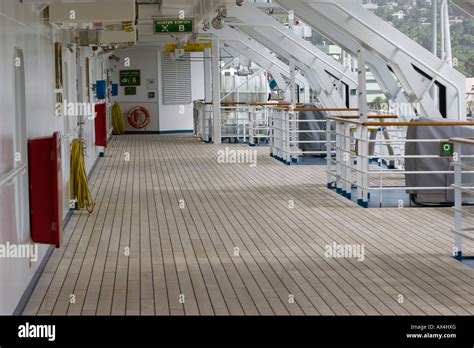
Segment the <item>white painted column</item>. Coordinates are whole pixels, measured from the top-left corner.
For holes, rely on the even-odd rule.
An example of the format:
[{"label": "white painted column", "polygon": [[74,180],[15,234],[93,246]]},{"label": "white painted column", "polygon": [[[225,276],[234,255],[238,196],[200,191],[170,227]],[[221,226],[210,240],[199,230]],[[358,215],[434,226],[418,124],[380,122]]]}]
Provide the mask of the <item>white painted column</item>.
[{"label": "white painted column", "polygon": [[[438,37],[437,24],[437,14],[438,16],[437,0],[432,0],[432,53],[436,56],[438,56],[437,51],[437,41]],[[436,93],[437,89],[434,85],[431,90],[431,94],[435,104],[437,105],[437,97]]]},{"label": "white painted column", "polygon": [[210,48],[206,48],[205,50],[204,48],[204,88],[205,102],[211,102],[212,100],[212,90],[211,83],[212,85],[211,66],[211,50]]},{"label": "white painted column", "polygon": [[210,116],[211,105],[206,103],[212,103],[212,76],[211,71],[212,67],[211,56],[211,48],[206,48],[203,55],[204,59],[204,91],[205,103],[202,110],[202,130],[203,140],[208,143],[211,136],[210,132],[212,128]]},{"label": "white painted column", "polygon": [[445,14],[444,9],[444,0],[442,0],[440,7],[440,22],[441,28],[440,35],[441,33],[440,44],[440,56],[441,60],[445,61],[445,27],[444,22],[445,24],[445,17],[444,19]]},{"label": "white painted column", "polygon": [[[78,103],[83,102],[83,98],[82,87],[83,83],[82,79],[81,60],[81,51],[79,43],[79,37],[76,37],[75,54],[76,81],[76,100]],[[84,117],[78,115],[77,119],[78,133],[78,139],[83,139],[84,135]]]},{"label": "white painted column", "polygon": [[[455,200],[455,249],[456,252],[455,257],[458,259],[462,259],[462,240],[461,235],[463,226],[462,225],[462,192],[460,188],[457,188],[454,190]],[[462,162],[461,158],[462,144],[460,143],[455,143],[454,152],[457,156],[456,163],[457,164],[454,168],[454,184],[458,187],[462,187],[462,169],[460,166]]]},{"label": "white painted column", "polygon": [[296,105],[296,77],[295,62],[294,58],[291,57],[289,62],[290,70],[290,101],[293,107],[297,106]]},{"label": "white painted column", "polygon": [[367,121],[367,99],[366,76],[366,66],[365,49],[361,47],[358,51],[357,59],[358,73],[358,100],[359,116],[359,120],[364,122]]},{"label": "white painted column", "polygon": [[443,25],[445,26],[445,59],[449,65],[450,66],[452,67],[452,55],[451,42],[451,38],[449,20],[449,14],[448,1],[444,0],[442,10],[444,14],[443,19],[444,17],[444,21]]},{"label": "white painted column", "polygon": [[214,40],[212,44],[212,92],[213,114],[213,139],[214,144],[221,144],[221,124],[220,93],[221,95],[220,88],[221,83],[220,60],[219,53],[220,49],[219,40]]},{"label": "white painted column", "polygon": [[[367,102],[366,75],[366,63],[365,48],[360,47],[357,55],[358,77],[358,97],[359,121],[364,122],[368,121]],[[367,127],[362,126],[358,126],[358,133],[360,137],[358,144],[358,155],[359,155],[357,164],[359,168],[358,177],[359,175],[358,182],[362,187],[368,187],[369,183],[369,174],[368,176],[369,163],[368,156],[369,152],[368,139],[369,137]],[[368,204],[368,191],[359,187],[357,197],[362,197],[362,201],[358,203],[366,207]]]},{"label": "white painted column", "polygon": [[[288,141],[294,141],[298,140],[296,131],[297,127],[297,122],[291,122],[297,119],[297,114],[294,110],[296,107],[296,74],[295,59],[292,57],[290,57],[289,65],[290,67],[290,97],[291,107],[289,111],[287,126],[288,137]],[[297,144],[291,142],[288,147],[292,154],[288,157],[288,161],[291,163],[294,159],[296,162],[298,158],[296,154]]]},{"label": "white painted column", "polygon": [[437,7],[437,0],[432,0],[432,53],[437,56],[437,37],[438,39],[437,30],[437,12],[438,14]]}]

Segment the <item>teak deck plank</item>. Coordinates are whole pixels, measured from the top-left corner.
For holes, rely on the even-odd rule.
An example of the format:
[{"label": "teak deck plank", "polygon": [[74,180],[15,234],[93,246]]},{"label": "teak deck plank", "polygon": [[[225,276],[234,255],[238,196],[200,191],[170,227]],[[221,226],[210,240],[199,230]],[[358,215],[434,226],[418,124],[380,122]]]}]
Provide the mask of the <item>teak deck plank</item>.
[{"label": "teak deck plank", "polygon": [[[452,208],[405,208],[363,209],[326,188],[324,166],[286,166],[268,156],[268,148],[233,144],[205,144],[190,135],[128,135],[113,138],[90,180],[96,207],[92,214],[82,211],[74,212],[64,232],[63,247],[54,251],[24,311],[25,315],[398,315],[474,315],[474,270],[450,257],[455,238],[450,231],[453,222]],[[217,151],[226,149],[258,151],[258,161],[255,167],[245,164],[222,164],[217,161]],[[365,259],[325,257],[325,246],[333,244],[364,245]],[[397,185],[401,177],[393,176],[386,181]],[[474,243],[466,241],[466,248],[474,250]],[[76,298],[76,303],[69,303],[72,293]]]}]

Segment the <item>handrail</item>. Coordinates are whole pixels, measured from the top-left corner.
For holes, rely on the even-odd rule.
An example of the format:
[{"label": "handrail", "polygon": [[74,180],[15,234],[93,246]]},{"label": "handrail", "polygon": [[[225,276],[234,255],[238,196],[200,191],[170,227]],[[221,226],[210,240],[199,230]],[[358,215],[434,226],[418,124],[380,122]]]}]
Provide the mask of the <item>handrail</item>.
[{"label": "handrail", "polygon": [[351,120],[340,118],[336,116],[326,116],[326,119],[359,125],[364,126],[409,126],[419,127],[422,126],[433,126],[437,127],[448,126],[474,126],[474,122],[457,121],[445,122],[386,122],[382,123],[374,122],[363,122]]},{"label": "handrail", "polygon": [[[384,119],[396,119],[400,118],[396,115],[370,115],[366,118],[371,119],[379,119],[383,120]],[[359,117],[359,115],[355,116],[345,115],[339,115],[336,117],[346,119],[358,119]]]},{"label": "handrail", "polygon": [[21,174],[28,166],[26,163],[22,165],[14,168],[8,172],[0,178],[0,186],[2,186],[10,182],[15,178]]},{"label": "handrail", "polygon": [[460,112],[463,107],[461,96],[462,95],[461,90],[458,85],[457,85],[449,79],[445,77],[440,75],[439,72],[432,68],[423,61],[407,50],[396,43],[391,39],[385,35],[381,34],[380,31],[374,28],[367,23],[367,21],[362,20],[346,9],[342,5],[338,3],[333,0],[318,0],[317,3],[324,3],[332,5],[337,7],[351,17],[369,29],[376,34],[396,47],[396,49],[403,52],[423,66],[429,70],[437,77],[441,77],[450,84],[457,90],[459,98],[458,99],[458,107]]},{"label": "handrail", "polygon": [[[336,122],[338,119],[342,119],[339,121],[346,121],[349,124],[351,119],[359,119],[360,115],[339,115],[337,116],[332,116],[336,118],[337,119],[335,119],[330,116],[326,116],[327,119],[335,120]],[[369,114],[368,119],[377,119],[381,120],[386,119],[396,119],[400,118],[396,115],[370,115]],[[311,109],[295,109],[294,111],[298,112],[305,111],[314,111]],[[275,109],[285,110],[287,109],[276,108],[272,108]],[[382,123],[377,123],[378,126]],[[383,123],[384,125],[387,123]]]},{"label": "handrail", "polygon": [[363,122],[363,126],[381,126],[379,125],[388,126],[406,126],[410,127],[413,126],[417,127],[424,126],[433,126],[437,127],[450,126],[474,126],[474,122],[452,121],[454,122],[386,122],[382,124],[381,123],[371,122]]},{"label": "handrail", "polygon": [[[292,104],[288,102],[272,102],[274,103],[268,102],[253,102],[255,103],[250,103],[247,105],[256,106],[279,106],[284,107]],[[297,103],[294,105],[304,105],[304,103]]]},{"label": "handrail", "polygon": [[247,105],[247,103],[245,102],[221,102],[221,105],[227,105],[225,106],[230,105],[228,106],[233,105]]},{"label": "handrail", "polygon": [[[353,112],[359,111],[359,109],[351,108],[295,108],[292,110],[297,111],[302,111],[300,110],[307,111],[330,111],[339,112],[346,111],[350,112],[355,111]],[[282,105],[281,107],[284,108],[288,109],[291,107],[289,106]]]},{"label": "handrail", "polygon": [[460,138],[456,137],[454,138],[450,138],[449,141],[453,143],[459,143],[463,144],[474,145],[474,138]]}]

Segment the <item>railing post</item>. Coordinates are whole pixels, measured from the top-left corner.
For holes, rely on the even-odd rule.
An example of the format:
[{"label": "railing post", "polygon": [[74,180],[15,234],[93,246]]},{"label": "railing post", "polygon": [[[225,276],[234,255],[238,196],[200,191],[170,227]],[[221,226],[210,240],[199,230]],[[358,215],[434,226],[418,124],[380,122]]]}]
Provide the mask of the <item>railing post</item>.
[{"label": "railing post", "polygon": [[291,152],[288,159],[291,165],[292,162],[298,163],[298,142],[297,144],[298,138],[298,117],[299,113],[297,111],[293,111],[289,114],[289,118],[288,122],[290,129],[289,136],[289,140],[290,150]]},{"label": "railing post", "polygon": [[462,238],[461,234],[463,233],[462,224],[462,189],[461,191],[462,183],[462,169],[461,165],[462,161],[461,159],[462,143],[454,143],[454,154],[455,158],[454,167],[454,181],[455,189],[454,187],[455,209],[455,252],[456,250],[455,258],[462,261]]},{"label": "railing post", "polygon": [[341,149],[342,149],[341,124],[339,121],[336,121],[336,192],[340,194],[341,194],[342,190],[342,169],[341,162],[342,158]]},{"label": "railing post", "polygon": [[285,143],[284,150],[285,148],[284,159],[285,164],[290,165],[291,163],[291,152],[292,148],[290,140],[291,140],[291,128],[292,126],[290,120],[293,118],[294,112],[288,112],[284,111],[285,119],[285,133],[284,140],[285,138]]},{"label": "railing post", "polygon": [[270,156],[273,157],[275,152],[274,147],[274,136],[275,130],[274,113],[273,109],[269,109],[268,113],[269,113],[268,117],[269,133],[269,141],[268,139],[270,151]]},{"label": "railing post", "polygon": [[249,145],[251,146],[255,145],[255,141],[254,137],[255,133],[256,115],[255,113],[254,106],[249,105],[248,108],[248,117],[249,121],[248,125]]},{"label": "railing post", "polygon": [[351,124],[345,124],[344,136],[345,150],[344,157],[345,161],[345,177],[346,181],[344,182],[345,188],[345,194],[346,198],[351,199],[352,195],[352,175],[351,166],[352,162],[351,145]]},{"label": "railing post", "polygon": [[276,143],[277,159],[280,160],[281,160],[282,137],[282,131],[283,123],[281,117],[281,111],[279,110],[275,112],[277,116],[277,125],[276,129],[277,131],[276,135],[277,133],[276,139],[275,137]]},{"label": "railing post", "polygon": [[327,186],[330,190],[332,187],[332,158],[331,154],[332,150],[332,146],[331,141],[332,137],[331,132],[331,120],[327,119],[326,122],[326,160],[327,182]]},{"label": "railing post", "polygon": [[365,126],[361,126],[361,137],[359,142],[361,143],[361,152],[359,158],[361,162],[361,166],[362,186],[363,187],[362,192],[362,201],[361,206],[367,208],[368,206],[369,194],[368,190],[369,184],[369,175],[368,170],[369,170],[368,147],[368,128]]},{"label": "railing post", "polygon": [[363,192],[362,187],[363,183],[362,178],[362,161],[360,156],[361,154],[362,148],[360,139],[362,138],[362,130],[363,126],[361,125],[357,125],[356,130],[356,138],[358,139],[356,143],[357,145],[356,151],[357,171],[357,203],[362,206],[363,198]]}]

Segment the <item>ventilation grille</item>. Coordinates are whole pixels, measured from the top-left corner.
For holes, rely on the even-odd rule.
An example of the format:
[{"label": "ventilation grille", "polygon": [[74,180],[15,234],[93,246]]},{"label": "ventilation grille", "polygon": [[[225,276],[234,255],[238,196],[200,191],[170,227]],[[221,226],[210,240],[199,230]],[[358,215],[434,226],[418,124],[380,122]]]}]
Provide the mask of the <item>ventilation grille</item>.
[{"label": "ventilation grille", "polygon": [[171,58],[170,53],[163,52],[162,67],[163,91],[163,104],[187,104],[192,102],[191,87],[191,69],[190,54],[188,53],[175,60]]}]

